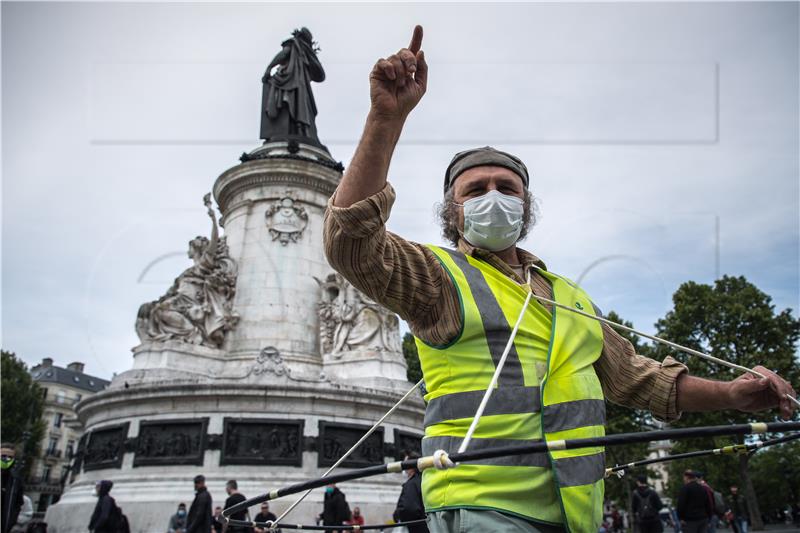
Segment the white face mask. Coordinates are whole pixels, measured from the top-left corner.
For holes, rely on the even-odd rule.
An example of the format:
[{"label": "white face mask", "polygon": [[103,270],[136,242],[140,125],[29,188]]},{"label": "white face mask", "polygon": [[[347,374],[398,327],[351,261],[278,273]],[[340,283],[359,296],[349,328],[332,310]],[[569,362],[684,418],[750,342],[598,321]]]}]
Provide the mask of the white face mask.
[{"label": "white face mask", "polygon": [[466,201],[463,205],[464,215],[464,228],[463,235],[466,240],[475,247],[494,252],[503,250],[508,248],[516,243],[521,232],[524,207],[523,201],[519,198],[503,194],[494,190],[483,195]]}]

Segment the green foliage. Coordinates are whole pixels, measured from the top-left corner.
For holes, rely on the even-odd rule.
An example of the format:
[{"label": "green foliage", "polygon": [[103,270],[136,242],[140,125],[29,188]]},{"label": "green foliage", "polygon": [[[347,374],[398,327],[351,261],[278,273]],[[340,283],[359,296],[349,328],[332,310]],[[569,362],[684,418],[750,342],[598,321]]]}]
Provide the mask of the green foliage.
[{"label": "green foliage", "polygon": [[0,354],[2,358],[2,381],[0,388],[2,411],[1,424],[2,440],[17,444],[17,457],[26,457],[26,470],[30,469],[30,459],[38,454],[39,443],[44,435],[45,424],[41,417],[44,406],[41,387],[34,381],[28,372],[26,365],[11,352],[2,351]]},{"label": "green foliage", "polygon": [[[800,320],[793,317],[790,309],[776,312],[769,296],[742,277],[726,276],[710,285],[687,282],[680,286],[673,297],[674,309],[656,324],[659,336],[750,368],[759,364],[775,370],[786,380],[797,384],[800,377],[800,369],[796,357],[797,342],[800,337]],[[749,478],[746,457],[717,456],[700,461],[681,461],[670,463],[670,493],[674,497],[682,484],[681,475],[683,470],[690,468],[703,471],[711,486],[724,488],[732,484],[742,487],[752,509],[756,503],[754,492],[747,489]],[[735,424],[776,419],[776,412],[748,413],[729,410],[700,413],[685,413],[680,420],[672,423],[673,427]],[[694,357],[678,354],[667,348],[659,346],[655,349],[659,356],[672,355],[687,365],[692,375],[730,382],[741,374],[736,370]],[[722,437],[685,440],[676,443],[673,453],[719,447],[743,440]]]},{"label": "green foliage", "polygon": [[403,338],[402,343],[402,351],[407,364],[407,378],[409,382],[416,383],[422,378],[422,374],[416,345],[412,333],[406,333]]},{"label": "green foliage", "polygon": [[750,461],[750,469],[753,482],[762,512],[771,516],[778,510],[785,509],[788,502],[794,502],[800,504],[800,441],[794,441],[782,445],[766,448],[755,454]]}]

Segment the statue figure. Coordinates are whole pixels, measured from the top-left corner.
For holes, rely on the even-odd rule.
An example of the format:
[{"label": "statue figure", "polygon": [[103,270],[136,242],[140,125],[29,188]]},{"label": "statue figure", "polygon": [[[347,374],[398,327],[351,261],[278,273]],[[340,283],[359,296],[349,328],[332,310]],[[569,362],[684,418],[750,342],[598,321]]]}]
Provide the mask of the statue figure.
[{"label": "statue figure", "polygon": [[211,206],[210,193],[204,196],[204,204],[212,221],[211,239],[200,236],[190,241],[188,254],[195,264],[179,275],[164,296],[155,301],[143,304],[139,310],[136,322],[136,330],[141,342],[163,341],[175,339],[191,344],[208,346],[215,348],[221,347],[225,334],[237,324],[239,317],[232,308],[237,276],[237,267],[229,252],[225,237],[220,237],[215,215]]},{"label": "statue figure", "polygon": [[306,27],[293,31],[293,37],[283,42],[282,49],[269,64],[262,79],[263,87],[261,117],[261,139],[268,141],[284,140],[305,142],[324,148],[318,139],[315,121],[317,111],[310,83],[325,81],[325,72],[317,57],[319,49],[313,41],[311,32]]},{"label": "statue figure", "polygon": [[345,351],[370,350],[386,352],[401,353],[402,349],[399,333],[399,319],[395,315],[364,295],[345,280],[337,272],[328,276],[325,281],[317,280],[322,290],[318,311],[320,322],[320,348],[322,354],[330,354],[335,358],[340,358]]}]

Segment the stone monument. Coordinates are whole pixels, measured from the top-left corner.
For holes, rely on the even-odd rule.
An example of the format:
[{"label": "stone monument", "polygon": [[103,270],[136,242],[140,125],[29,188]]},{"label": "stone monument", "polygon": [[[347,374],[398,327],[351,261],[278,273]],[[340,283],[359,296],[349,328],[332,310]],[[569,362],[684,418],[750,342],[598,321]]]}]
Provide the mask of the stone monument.
[{"label": "stone monument", "polygon": [[[212,189],[221,216],[218,220],[209,194],[203,199],[211,222],[210,234],[190,240],[188,254],[194,264],[178,276],[167,292],[139,308],[134,325],[141,343],[133,349],[133,368],[116,376],[106,390],[77,404],[78,424],[84,428],[63,498],[46,515],[50,533],[85,531],[96,500],[92,493],[96,480],[113,480],[112,494],[129,519],[134,532],[164,531],[179,502],[192,503],[194,475],[204,474],[216,507],[225,501],[224,482],[233,478],[248,498],[278,487],[319,476],[356,442],[410,387],[401,348],[397,316],[376,304],[335,273],[327,263],[322,250],[322,218],[327,201],[337,186],[343,169],[318,140],[314,119],[316,112],[310,82],[325,79],[308,29],[296,30],[270,65],[264,77],[261,136],[265,143],[240,157],[241,163],[220,174]],[[365,466],[399,458],[403,450],[419,450],[424,409],[420,395],[405,404],[344,463],[343,467]],[[358,505],[371,523],[390,519],[402,481],[397,474],[342,485],[351,508]],[[287,518],[293,522],[312,522],[322,508],[322,490],[317,490]],[[294,499],[273,501],[272,511],[279,515]]]}]

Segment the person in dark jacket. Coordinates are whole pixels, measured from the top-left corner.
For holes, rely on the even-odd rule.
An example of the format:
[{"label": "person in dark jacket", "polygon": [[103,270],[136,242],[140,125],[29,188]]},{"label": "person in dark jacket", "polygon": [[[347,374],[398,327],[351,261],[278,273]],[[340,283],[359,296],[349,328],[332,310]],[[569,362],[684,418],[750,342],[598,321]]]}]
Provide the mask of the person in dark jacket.
[{"label": "person in dark jacket", "polygon": [[199,475],[194,478],[194,484],[196,495],[190,507],[187,519],[187,524],[186,533],[209,533],[211,530],[213,517],[212,498],[205,485],[205,476]]},{"label": "person in dark jacket", "polygon": [[663,505],[657,493],[649,487],[645,476],[637,476],[637,487],[633,494],[632,501],[632,508],[634,519],[640,533],[663,533],[663,526],[659,514],[659,512]]},{"label": "person in dark jacket", "polygon": [[3,443],[0,447],[0,466],[2,469],[2,501],[0,508],[2,515],[0,519],[2,526],[2,533],[8,533],[17,522],[19,514],[24,502],[23,494],[24,488],[15,463],[16,452],[13,444],[9,443]]},{"label": "person in dark jacket", "polygon": [[732,525],[738,533],[748,533],[748,528],[750,519],[749,512],[746,500],[738,492],[738,487],[734,485],[730,487],[730,500],[731,504],[730,508],[733,518]]},{"label": "person in dark jacket", "polygon": [[[393,514],[393,518],[395,522],[402,522],[425,519],[426,515],[423,502],[421,485],[422,477],[417,468],[411,468],[404,471],[406,479],[402,487],[396,508]],[[409,533],[430,533],[426,523],[407,526]],[[407,455],[404,460],[415,459],[419,459],[417,455]]]},{"label": "person in dark jacket", "polygon": [[333,483],[326,487],[325,491],[323,512],[320,516],[324,525],[329,526],[333,526],[344,525],[344,522],[350,520],[351,516],[350,509],[345,497],[344,493],[339,490]]},{"label": "person in dark jacket", "polygon": [[682,527],[683,533],[705,533],[708,527],[709,517],[714,512],[710,502],[705,488],[698,483],[696,474],[692,470],[687,470],[684,474],[684,485],[679,492],[677,508],[678,514]]},{"label": "person in dark jacket", "polygon": [[116,503],[113,497],[110,496],[110,491],[113,486],[113,482],[108,480],[102,480],[96,484],[95,489],[98,500],[88,526],[89,530],[95,533],[117,533],[119,526],[117,522],[117,513],[115,513]]}]

